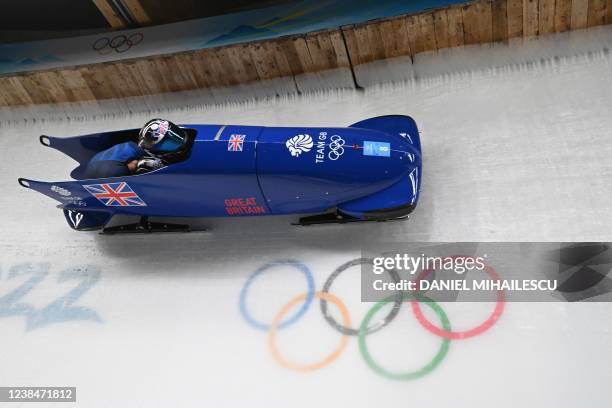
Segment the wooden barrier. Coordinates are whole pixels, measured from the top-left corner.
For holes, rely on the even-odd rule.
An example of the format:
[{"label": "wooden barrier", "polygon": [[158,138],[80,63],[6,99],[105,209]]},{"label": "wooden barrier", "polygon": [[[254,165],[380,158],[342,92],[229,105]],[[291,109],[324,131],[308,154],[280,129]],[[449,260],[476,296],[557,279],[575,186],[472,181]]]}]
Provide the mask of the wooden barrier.
[{"label": "wooden barrier", "polygon": [[424,52],[479,43],[506,42],[515,38],[525,38],[612,23],[612,0],[478,0],[463,4],[328,30],[250,43],[121,61],[1,76],[0,81],[0,106],[12,106],[97,100],[157,94],[251,83],[257,81],[341,69],[353,69],[359,65],[383,59],[414,55]]}]

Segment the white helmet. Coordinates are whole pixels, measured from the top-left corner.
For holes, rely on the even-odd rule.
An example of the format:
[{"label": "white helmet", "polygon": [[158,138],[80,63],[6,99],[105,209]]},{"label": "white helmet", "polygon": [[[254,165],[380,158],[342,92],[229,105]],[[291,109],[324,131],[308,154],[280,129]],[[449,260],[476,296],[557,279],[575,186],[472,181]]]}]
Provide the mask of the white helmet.
[{"label": "white helmet", "polygon": [[169,121],[157,118],[159,119],[152,119],[143,126],[139,134],[139,146],[149,151],[162,153],[167,152],[174,152],[179,150],[185,146],[186,139],[181,128]]}]

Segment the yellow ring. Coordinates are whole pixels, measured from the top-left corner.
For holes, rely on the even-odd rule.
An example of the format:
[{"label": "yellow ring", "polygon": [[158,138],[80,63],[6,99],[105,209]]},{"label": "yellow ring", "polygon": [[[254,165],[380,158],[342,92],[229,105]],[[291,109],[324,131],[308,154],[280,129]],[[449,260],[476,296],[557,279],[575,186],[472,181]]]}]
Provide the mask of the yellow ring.
[{"label": "yellow ring", "polygon": [[[330,364],[337,359],[347,346],[349,337],[343,333],[339,344],[334,351],[322,360],[314,363],[305,364],[292,362],[287,360],[283,357],[278,349],[276,342],[276,336],[277,328],[283,318],[290,310],[293,307],[307,298],[308,293],[304,293],[295,297],[282,307],[274,319],[270,327],[268,338],[268,345],[271,353],[276,362],[282,367],[296,371],[304,372],[313,371],[324,367]],[[333,294],[322,292],[315,292],[314,296],[319,299],[328,301],[336,305],[341,313],[344,325],[347,327],[351,326],[350,316],[346,307],[342,301]]]}]

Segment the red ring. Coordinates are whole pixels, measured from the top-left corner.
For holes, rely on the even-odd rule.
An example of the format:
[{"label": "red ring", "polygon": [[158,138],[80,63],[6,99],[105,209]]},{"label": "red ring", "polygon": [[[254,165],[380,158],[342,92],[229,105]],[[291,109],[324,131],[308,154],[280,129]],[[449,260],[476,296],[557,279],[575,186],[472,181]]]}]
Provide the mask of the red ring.
[{"label": "red ring", "polygon": [[[456,340],[470,338],[481,334],[489,329],[494,325],[501,315],[504,309],[505,303],[505,297],[504,290],[497,290],[497,301],[496,306],[491,315],[480,325],[471,329],[463,331],[451,331],[442,329],[427,320],[423,313],[417,300],[412,300],[411,304],[414,315],[419,322],[425,329],[438,336],[448,339]],[[484,271],[495,281],[499,281],[500,277],[492,267],[485,264]],[[433,269],[426,269],[417,278],[417,282],[423,279],[433,271]],[[457,255],[450,257],[454,259],[467,257],[465,256]]]}]

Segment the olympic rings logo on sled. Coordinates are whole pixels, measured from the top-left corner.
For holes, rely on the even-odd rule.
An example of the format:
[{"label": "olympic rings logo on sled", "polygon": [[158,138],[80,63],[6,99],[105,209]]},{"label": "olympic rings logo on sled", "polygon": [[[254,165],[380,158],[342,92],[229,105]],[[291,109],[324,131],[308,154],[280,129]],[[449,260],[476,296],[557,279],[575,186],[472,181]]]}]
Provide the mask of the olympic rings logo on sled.
[{"label": "olympic rings logo on sled", "polygon": [[344,149],[345,141],[338,135],[334,135],[330,137],[331,142],[329,145],[330,150],[328,154],[328,158],[333,161],[338,160],[344,153]]},{"label": "olympic rings logo on sled", "polygon": [[[480,325],[465,331],[453,331],[448,317],[442,308],[436,302],[422,294],[408,294],[401,292],[376,303],[367,313],[357,329],[352,327],[350,315],[345,305],[337,296],[329,292],[333,283],[342,272],[354,266],[373,263],[373,259],[359,258],[347,262],[338,267],[327,279],[321,291],[315,291],[315,287],[313,275],[307,266],[295,260],[284,260],[271,262],[260,267],[249,276],[241,291],[239,303],[241,315],[253,328],[268,332],[268,348],[275,362],[285,368],[302,372],[310,372],[324,367],[335,361],[342,353],[348,344],[349,336],[358,336],[359,351],[369,368],[381,376],[396,380],[411,380],[420,378],[432,372],[444,359],[448,352],[451,340],[465,339],[479,335],[490,329],[497,321],[503,312],[505,304],[505,293],[501,290],[497,292],[496,306],[490,316]],[[419,369],[406,372],[391,372],[375,361],[369,351],[366,340],[367,336],[382,329],[395,319],[404,302],[410,302],[412,311],[420,325],[428,331],[441,338],[441,343],[432,360]],[[295,323],[307,312],[314,298],[320,300],[320,309],[326,321],[342,335],[335,349],[321,360],[310,363],[299,363],[286,359],[279,350],[276,342],[277,332]],[[248,310],[246,303],[248,292],[254,280],[271,268],[284,265],[291,266],[303,274],[307,284],[307,291],[296,296],[283,305],[270,324],[260,322],[253,318]],[[440,321],[441,327],[430,322],[421,311],[420,303],[424,303],[433,310]],[[384,318],[375,323],[371,322],[380,309],[390,302],[394,305]],[[328,312],[328,303],[333,303],[340,311],[342,322],[336,321]],[[494,280],[499,281],[500,277],[491,266],[485,265],[485,272]],[[426,279],[434,270],[423,270],[416,280]],[[397,271],[391,270],[390,275],[395,282],[401,281]],[[290,315],[291,310],[299,305],[297,311]]]},{"label": "olympic rings logo on sled", "polygon": [[112,52],[113,50],[118,53],[122,53],[128,51],[131,47],[140,44],[144,38],[144,34],[139,32],[127,36],[122,33],[111,38],[105,37],[98,38],[92,45],[92,49],[100,55],[106,55]]}]

